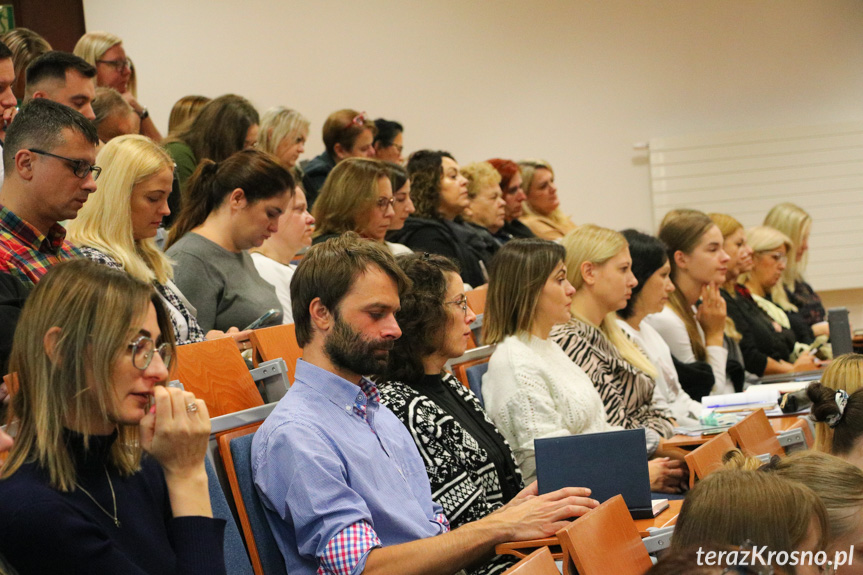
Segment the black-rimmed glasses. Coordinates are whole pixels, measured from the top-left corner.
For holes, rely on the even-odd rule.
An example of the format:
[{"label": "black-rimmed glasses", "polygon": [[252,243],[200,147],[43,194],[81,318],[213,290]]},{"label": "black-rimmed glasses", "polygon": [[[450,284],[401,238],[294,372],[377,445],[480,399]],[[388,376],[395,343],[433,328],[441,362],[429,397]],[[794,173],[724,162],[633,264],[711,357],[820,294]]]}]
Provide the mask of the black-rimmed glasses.
[{"label": "black-rimmed glasses", "polygon": [[172,347],[167,342],[162,344],[157,348],[154,341],[149,337],[141,335],[128,344],[132,352],[132,360],[133,366],[140,370],[145,370],[149,367],[156,352],[159,354],[166,368],[170,368],[173,352]]},{"label": "black-rimmed glasses", "polygon": [[30,152],[63,160],[69,163],[74,173],[77,177],[82,179],[86,178],[88,174],[92,173],[94,182],[99,176],[101,174],[102,168],[79,159],[74,159],[58,155],[38,149],[29,149]]}]

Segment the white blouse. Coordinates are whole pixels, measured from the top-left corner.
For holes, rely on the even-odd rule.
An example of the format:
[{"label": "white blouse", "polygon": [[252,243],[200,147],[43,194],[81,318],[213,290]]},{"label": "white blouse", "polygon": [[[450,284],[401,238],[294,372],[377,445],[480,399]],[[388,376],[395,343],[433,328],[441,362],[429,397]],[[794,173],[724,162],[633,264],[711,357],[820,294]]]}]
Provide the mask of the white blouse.
[{"label": "white blouse", "polygon": [[296,265],[284,265],[260,253],[250,253],[251,257],[258,272],[263,279],[275,287],[276,293],[283,310],[283,324],[289,324],[293,323],[290,290],[290,283],[296,268]]}]

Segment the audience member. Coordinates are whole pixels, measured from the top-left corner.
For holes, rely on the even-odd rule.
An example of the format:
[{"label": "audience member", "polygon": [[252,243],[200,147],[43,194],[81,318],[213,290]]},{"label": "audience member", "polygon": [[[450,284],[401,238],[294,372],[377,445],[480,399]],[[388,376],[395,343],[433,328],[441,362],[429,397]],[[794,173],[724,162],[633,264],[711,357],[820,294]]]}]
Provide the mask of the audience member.
[{"label": "audience member", "polygon": [[118,136],[140,134],[140,119],[125,99],[113,88],[101,87],[96,89],[93,109],[95,116],[94,122],[96,126],[100,141],[107,143]]},{"label": "audience member", "polygon": [[[17,278],[7,273],[0,273],[0,373],[4,374],[8,373],[8,359],[11,352],[12,342],[16,325],[25,301],[29,293],[29,286],[23,283]],[[0,405],[7,400],[8,392],[4,383],[0,383]],[[0,421],[4,421],[1,417]]]},{"label": "audience member", "polygon": [[[18,111],[16,98],[13,92],[13,86],[15,83],[15,71],[12,58],[14,56],[7,46],[0,41],[0,143],[5,143],[7,136],[7,130]],[[2,182],[2,173],[0,173],[0,182]]]},{"label": "audience member", "polygon": [[416,211],[415,207],[411,198],[411,187],[406,168],[400,164],[396,164],[391,162],[384,162],[389,171],[394,200],[393,206],[394,214],[390,224],[388,235],[393,231],[402,229],[408,217]]},{"label": "audience member", "polygon": [[510,160],[494,158],[488,161],[501,175],[500,187],[505,201],[505,224],[498,232],[496,236],[502,243],[514,238],[526,238],[535,237],[532,231],[518,219],[523,216],[523,204],[526,198],[523,188],[521,173],[518,164]]},{"label": "audience member", "polygon": [[[312,210],[316,224],[312,243],[319,243],[349,231],[354,231],[362,237],[380,242],[385,242],[385,237],[395,214],[390,172],[385,164],[374,159],[364,158],[348,158],[341,162],[331,171],[319,193],[318,200]],[[410,249],[400,244],[386,242],[388,247],[394,255],[400,253],[410,253]]]},{"label": "audience member", "polygon": [[[702,407],[701,402],[693,400],[682,388],[670,349],[656,330],[642,320],[649,315],[661,312],[668,301],[668,296],[675,288],[670,276],[671,269],[665,245],[657,238],[628,228],[622,232],[628,244],[632,261],[632,272],[638,283],[632,290],[631,295],[624,308],[617,311],[617,324],[653,364],[656,373],[653,406],[659,410],[668,410],[679,425],[698,425]],[[712,372],[705,362],[706,374],[712,378]]]},{"label": "audience member", "polygon": [[409,282],[384,246],[348,233],[312,247],[300,263],[290,286],[298,342],[303,349],[292,387],[257,432],[252,445],[252,470],[268,520],[285,561],[288,572],[297,575],[324,572],[357,573],[390,570],[405,575],[429,573],[453,573],[489,560],[497,543],[551,535],[594,503],[585,489],[571,488],[523,500],[451,532],[441,506],[434,502],[423,462],[407,429],[380,401],[376,385],[361,374],[379,373],[386,367],[390,350],[401,332],[394,315]]},{"label": "audience member", "polygon": [[[257,142],[259,118],[258,113],[249,101],[240,96],[230,94],[219,97],[204,105],[186,130],[165,141],[165,148],[176,163],[176,174],[181,188],[185,194],[187,181],[201,161],[208,160],[217,163],[224,161],[238,151],[254,147]],[[182,201],[177,208],[182,209]]]},{"label": "audience member", "polygon": [[218,163],[204,159],[189,182],[188,198],[169,235],[166,254],[174,261],[174,282],[196,309],[198,323],[205,332],[214,329],[225,331],[235,326],[246,327],[272,308],[280,312],[267,323],[281,323],[281,305],[273,287],[259,275],[251,258],[246,250],[257,247],[278,230],[280,216],[287,210],[294,192],[294,183],[290,174],[271,155],[255,150],[243,150]]},{"label": "audience member", "polygon": [[46,99],[35,99],[24,105],[8,132],[3,153],[6,176],[0,193],[0,273],[10,273],[26,284],[35,285],[50,267],[62,260],[81,255],[65,238],[66,230],[59,222],[74,219],[90,194],[96,191],[96,179],[102,170],[94,164],[98,139],[95,128],[80,112]]},{"label": "audience member", "polygon": [[175,136],[186,129],[198,114],[203,106],[210,102],[211,98],[199,95],[189,95],[179,99],[174,105],[169,116],[168,131],[168,137]]},{"label": "audience member", "polygon": [[[495,242],[489,245],[500,245],[504,243],[494,237],[504,225],[505,209],[506,203],[502,196],[500,185],[500,175],[494,167],[487,162],[478,162],[462,167],[461,174],[468,180],[468,205],[463,214],[463,218],[469,226],[488,242]],[[493,246],[492,250],[496,252],[497,248]]]},{"label": "audience member", "polygon": [[50,45],[42,36],[30,29],[21,27],[16,27],[1,35],[0,41],[12,51],[12,56],[15,79],[13,87],[13,92],[18,101],[23,101],[25,95],[26,77],[26,70],[32,60],[53,49]]},{"label": "audience member", "polygon": [[416,212],[406,220],[403,229],[390,233],[390,239],[405,245],[415,251],[434,253],[446,256],[458,263],[462,277],[472,288],[486,283],[485,267],[490,263],[492,255],[484,241],[459,219],[468,204],[467,181],[460,173],[458,164],[448,152],[421,150],[410,155],[407,167],[411,182],[411,191]]},{"label": "audience member", "polygon": [[[836,357],[822,373],[820,383],[826,388],[830,388],[833,395],[840,390],[845,392],[850,396],[859,389],[863,388],[863,354],[852,353]],[[843,454],[836,452],[832,448],[835,425],[831,427],[827,422],[815,420],[815,441],[814,449],[828,453],[843,456]],[[828,397],[824,400],[829,404],[831,400],[835,402],[835,397]],[[863,468],[863,452],[861,452],[860,463]],[[812,411],[813,419],[815,419],[816,411]],[[845,419],[842,424],[849,423]],[[863,427],[859,433],[863,435]],[[837,424],[838,419],[832,423]]]},{"label": "audience member", "polygon": [[809,324],[816,335],[827,334],[829,330],[826,320],[826,313],[820,297],[803,278],[806,266],[812,220],[811,216],[800,207],[792,203],[780,203],[772,208],[765,217],[764,225],[772,227],[785,234],[791,241],[792,246],[783,275],[782,282],[786,290],[790,303],[797,308],[796,312]]},{"label": "audience member", "polygon": [[[268,110],[263,114],[257,140],[257,148],[265,152],[272,154],[278,158],[284,167],[290,170],[297,170],[299,157],[305,150],[305,144],[308,137],[310,121],[301,114],[294,110],[279,106]],[[297,182],[302,179],[297,177]],[[297,176],[298,172],[292,174]]]},{"label": "audience member", "polygon": [[294,190],[294,196],[285,213],[280,217],[278,230],[263,242],[261,246],[250,250],[251,257],[258,272],[263,279],[274,286],[283,310],[283,324],[293,323],[292,309],[290,295],[290,284],[297,265],[290,263],[300,252],[311,245],[315,219],[309,212],[302,186],[297,185]]},{"label": "audience member", "polygon": [[132,75],[132,62],[127,56],[121,38],[108,32],[95,31],[84,34],[78,41],[74,49],[74,53],[85,60],[97,69],[96,82],[97,86],[104,86],[116,89],[128,102],[139,116],[141,123],[141,133],[157,142],[161,141],[162,137],[147,109],[137,101],[134,88],[130,83]]},{"label": "audience member", "polygon": [[403,149],[403,125],[397,122],[379,118],[374,121],[377,131],[373,140],[373,145],[375,152],[375,157],[383,161],[392,162],[398,164],[404,164]]},{"label": "audience member", "polygon": [[375,153],[373,142],[377,129],[373,121],[369,120],[365,113],[350,109],[343,109],[332,113],[325,122],[322,131],[325,151],[310,161],[304,168],[303,184],[309,205],[313,207],[319,192],[330,172],[338,162],[350,157],[374,157]]},{"label": "audience member", "polygon": [[[685,498],[671,541],[672,550],[691,549],[701,547],[704,552],[735,546],[766,548],[763,555],[766,560],[770,553],[805,551],[815,553],[826,550],[829,536],[829,524],[827,512],[823,503],[811,489],[800,483],[758,471],[724,469],[715,472],[698,482]],[[795,572],[793,566],[785,573],[814,574],[819,572],[814,566],[800,566]]]},{"label": "audience member", "polygon": [[557,194],[557,188],[554,182],[554,173],[552,167],[547,162],[540,160],[525,160],[518,163],[523,181],[523,186],[526,196],[525,214],[520,221],[526,226],[538,237],[549,240],[557,240],[576,227],[569,216],[565,215],[559,208],[560,201]]},{"label": "audience member", "polygon": [[726,313],[725,302],[719,293],[719,287],[725,280],[729,258],[723,249],[724,240],[718,227],[702,212],[688,210],[665,217],[658,236],[667,246],[672,280],[676,289],[669,296],[669,302],[660,313],[649,316],[644,320],[659,333],[668,345],[674,358],[683,364],[708,361],[712,369],[712,378],[686,378],[679,371],[682,387],[693,399],[700,400],[705,394],[734,392],[734,387],[726,380],[726,365],[728,352],[723,346]]},{"label": "audience member", "polygon": [[[852,392],[834,388],[822,383],[813,383],[807,389],[807,395],[812,401],[811,418],[817,422],[816,449],[839,457],[858,467],[863,469],[863,408],[863,390],[858,389]],[[856,370],[860,369],[859,357],[851,367]]]},{"label": "audience member", "polygon": [[567,279],[575,288],[568,321],[553,328],[549,336],[589,377],[602,398],[609,424],[627,429],[644,428],[647,438],[648,452],[652,454],[658,449],[661,439],[672,437],[674,423],[668,414],[652,407],[657,370],[647,357],[624,334],[616,321],[616,312],[625,307],[637,282],[631,270],[632,261],[626,239],[618,232],[587,223],[568,234],[561,240],[566,252]]},{"label": "audience member", "polygon": [[95,95],[95,86],[93,80],[96,74],[95,68],[74,54],[58,51],[49,51],[35,59],[26,70],[26,79],[25,102],[32,99],[45,98],[67,106],[79,112],[92,121],[96,118],[92,105]]},{"label": "audience member", "polygon": [[[128,135],[114,139],[100,151],[97,160],[103,170],[99,192],[83,207],[78,216],[69,226],[69,239],[87,257],[99,263],[124,270],[137,279],[154,285],[169,313],[175,340],[179,345],[203,341],[205,336],[195,317],[195,310],[173,282],[172,264],[153,242],[162,219],[169,212],[168,201],[173,179],[173,162],[166,152],[150,139],[139,135]],[[235,328],[230,333],[240,341],[248,344],[248,333],[239,334]],[[207,340],[223,336],[223,332],[213,330],[206,334]]]},{"label": "audience member", "polygon": [[212,518],[205,461],[210,425],[206,404],[189,392],[166,388],[174,346],[169,318],[153,288],[124,273],[84,260],[57,264],[36,287],[24,307],[15,337],[11,365],[21,386],[11,399],[18,431],[9,457],[0,471],[0,551],[20,573],[203,573],[225,574],[223,543],[225,521]]},{"label": "audience member", "polygon": [[[485,344],[497,344],[483,379],[483,395],[487,412],[512,447],[525,482],[530,484],[536,477],[534,440],[540,438],[609,431],[620,429],[608,423],[602,399],[588,376],[549,337],[553,325],[568,321],[574,289],[567,279],[564,248],[556,243],[538,239],[522,239],[509,242],[502,247],[492,262],[483,329]],[[683,475],[679,462],[658,457],[649,463],[652,490],[676,491]]]}]

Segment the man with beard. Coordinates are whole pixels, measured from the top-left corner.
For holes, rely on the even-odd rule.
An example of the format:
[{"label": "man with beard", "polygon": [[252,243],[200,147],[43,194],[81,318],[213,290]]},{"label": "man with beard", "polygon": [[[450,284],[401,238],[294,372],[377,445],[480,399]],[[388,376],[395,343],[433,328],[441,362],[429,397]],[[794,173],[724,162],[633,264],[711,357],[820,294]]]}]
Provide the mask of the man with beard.
[{"label": "man with beard", "polygon": [[291,284],[291,298],[298,343],[303,349],[293,386],[257,432],[252,445],[252,469],[271,528],[291,575],[379,573],[418,574],[453,574],[489,559],[497,543],[549,536],[566,525],[566,519],[585,512],[584,507],[596,505],[584,488],[571,488],[534,498],[525,493],[499,511],[451,532],[440,505],[433,501],[424,464],[406,427],[380,402],[376,387],[365,375],[381,372],[386,365],[389,351],[401,332],[394,316],[408,281],[384,245],[348,233],[312,247],[297,268]]}]

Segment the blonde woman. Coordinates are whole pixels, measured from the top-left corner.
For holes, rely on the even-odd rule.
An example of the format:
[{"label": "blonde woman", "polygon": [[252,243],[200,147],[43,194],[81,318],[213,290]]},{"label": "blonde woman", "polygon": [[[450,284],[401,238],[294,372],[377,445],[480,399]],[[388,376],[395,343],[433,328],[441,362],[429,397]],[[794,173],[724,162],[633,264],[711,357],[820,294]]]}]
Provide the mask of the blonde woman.
[{"label": "blonde woman", "polygon": [[168,131],[168,137],[174,136],[187,128],[198,114],[205,104],[211,101],[211,98],[199,95],[189,95],[181,98],[176,102],[172,108],[169,116]]},{"label": "blonde woman", "polygon": [[550,164],[542,160],[525,160],[518,163],[520,169],[526,201],[524,205],[524,215],[519,220],[525,225],[538,237],[549,240],[558,240],[566,234],[576,228],[570,217],[565,215],[559,208],[560,201],[557,192],[557,188],[554,182],[554,172]]},{"label": "blonde woman", "polygon": [[[549,337],[554,325],[570,320],[570,307],[575,290],[567,278],[566,253],[561,244],[539,239],[511,240],[501,248],[492,262],[484,324],[484,342],[497,345],[483,379],[483,393],[486,411],[512,448],[526,485],[536,478],[534,440],[540,438],[609,431],[621,428],[609,424],[602,399],[588,376]],[[649,462],[651,486],[654,491],[677,492],[683,473],[679,462],[660,457]]]},{"label": "blonde woman", "polygon": [[[268,109],[262,116],[257,139],[257,148],[277,157],[285,168],[292,170],[297,170],[299,157],[305,150],[305,144],[308,137],[310,122],[301,114],[294,110],[280,106]],[[300,181],[301,177],[297,178],[295,173],[295,180]]]},{"label": "blonde woman", "polygon": [[17,419],[17,436],[0,474],[0,553],[21,573],[225,574],[223,539],[225,522],[212,516],[205,463],[210,424],[206,404],[189,392],[163,387],[169,378],[174,348],[171,325],[160,298],[150,285],[119,271],[82,259],[54,265],[34,289],[24,307],[16,330],[11,365],[21,385],[10,406]]},{"label": "blonde woman", "polygon": [[632,261],[626,239],[618,232],[587,223],[567,234],[562,241],[566,254],[567,278],[576,291],[572,299],[570,320],[553,328],[550,338],[587,374],[602,397],[609,423],[628,429],[645,428],[648,440],[648,451],[654,453],[662,439],[672,436],[674,423],[668,414],[652,407],[657,369],[640,349],[626,337],[616,322],[616,312],[624,308],[638,282],[632,272]]},{"label": "blonde woman", "polygon": [[139,116],[141,121],[140,127],[141,133],[157,142],[161,141],[162,137],[155,125],[146,107],[142,106],[137,100],[130,84],[132,73],[132,65],[126,54],[121,38],[108,32],[97,31],[84,34],[75,45],[74,54],[80,57],[96,68],[97,72],[96,81],[97,87],[105,86],[113,88],[119,92]]},{"label": "blonde woman", "polygon": [[820,297],[803,278],[807,262],[812,219],[808,213],[794,203],[782,203],[773,207],[765,217],[764,225],[772,227],[785,234],[791,241],[792,246],[782,280],[790,302],[807,324],[811,326],[816,336],[828,333],[825,310]]},{"label": "blonde woman", "polygon": [[725,281],[729,257],[723,249],[724,239],[720,230],[705,213],[693,210],[681,210],[671,215],[666,215],[658,237],[667,247],[672,279],[676,289],[669,296],[668,303],[660,313],[648,316],[645,321],[659,333],[668,345],[674,358],[682,364],[687,365],[697,362],[708,362],[712,370],[712,382],[699,377],[688,381],[681,377],[681,382],[689,395],[696,399],[712,393],[731,393],[736,387],[726,379],[727,350],[723,346],[726,315],[726,307],[718,289]]},{"label": "blonde woman", "polygon": [[788,237],[774,228],[766,226],[759,226],[747,230],[747,241],[754,251],[752,270],[742,275],[740,280],[750,292],[761,309],[782,328],[792,330],[796,342],[809,345],[815,339],[811,329],[799,315],[792,313],[797,309],[789,302],[787,294],[781,282],[783,272],[786,268],[789,256],[793,249],[793,245]]},{"label": "blonde woman", "polygon": [[52,49],[49,43],[39,34],[27,28],[16,27],[0,36],[0,41],[12,51],[12,56],[15,79],[13,86],[13,93],[20,102],[25,98],[26,70],[30,63],[38,57]]},{"label": "blonde woman", "polygon": [[461,167],[461,174],[468,180],[468,195],[469,203],[463,214],[464,220],[474,229],[493,236],[499,232],[505,223],[505,208],[506,204],[500,187],[501,177],[499,172],[488,162],[477,162]]}]

